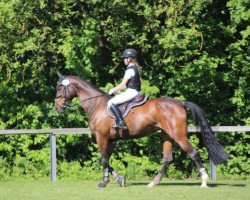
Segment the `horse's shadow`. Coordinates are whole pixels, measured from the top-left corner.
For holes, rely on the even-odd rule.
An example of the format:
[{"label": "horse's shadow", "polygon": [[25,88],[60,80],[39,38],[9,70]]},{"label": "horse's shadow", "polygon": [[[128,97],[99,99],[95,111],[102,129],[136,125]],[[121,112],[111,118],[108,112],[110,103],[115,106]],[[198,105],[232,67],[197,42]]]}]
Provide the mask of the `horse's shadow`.
[{"label": "horse's shadow", "polygon": [[[199,186],[202,184],[199,182],[170,182],[168,183],[161,183],[156,187],[163,186]],[[225,186],[234,187],[244,187],[247,185],[245,184],[235,184],[227,183],[229,184],[225,183],[218,183],[212,182],[214,183],[208,183],[208,187],[214,188],[215,187]],[[147,186],[148,184],[148,182],[130,182],[132,183],[127,183],[127,187],[132,186]]]}]

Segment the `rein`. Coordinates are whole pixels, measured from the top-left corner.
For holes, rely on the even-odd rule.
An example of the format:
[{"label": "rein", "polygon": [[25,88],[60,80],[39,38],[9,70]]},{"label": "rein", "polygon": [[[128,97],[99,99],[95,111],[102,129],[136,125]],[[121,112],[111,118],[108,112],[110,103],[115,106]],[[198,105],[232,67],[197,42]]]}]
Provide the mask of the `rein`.
[{"label": "rein", "polygon": [[80,101],[82,102],[90,100],[96,98],[104,96],[109,96],[109,94],[104,94],[100,95],[94,96]]},{"label": "rein", "polygon": [[[56,99],[61,98],[65,99],[64,100],[64,103],[61,105],[57,105],[60,107],[65,108],[69,106],[70,107],[75,107],[79,106],[72,103],[71,102],[70,100],[66,98],[67,94],[66,96],[67,90],[70,94],[69,87],[68,89],[69,85],[67,85],[59,84],[64,86],[64,91],[63,93],[65,94],[62,94],[56,97]],[[80,101],[80,102],[84,102],[92,99],[104,96],[109,96],[109,94],[102,94],[100,95],[99,95],[91,97],[85,99]],[[57,88],[59,86],[58,84]]]}]

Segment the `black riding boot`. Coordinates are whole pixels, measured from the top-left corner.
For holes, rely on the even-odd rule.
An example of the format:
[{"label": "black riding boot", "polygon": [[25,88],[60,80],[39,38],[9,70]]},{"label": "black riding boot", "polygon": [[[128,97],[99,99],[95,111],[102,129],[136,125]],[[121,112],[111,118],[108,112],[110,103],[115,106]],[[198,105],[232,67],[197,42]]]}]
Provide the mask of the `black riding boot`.
[{"label": "black riding boot", "polygon": [[126,129],[127,129],[127,127],[125,123],[121,112],[117,106],[118,105],[112,104],[111,103],[110,109],[114,115],[116,119],[117,124],[114,126],[113,127],[113,128]]}]

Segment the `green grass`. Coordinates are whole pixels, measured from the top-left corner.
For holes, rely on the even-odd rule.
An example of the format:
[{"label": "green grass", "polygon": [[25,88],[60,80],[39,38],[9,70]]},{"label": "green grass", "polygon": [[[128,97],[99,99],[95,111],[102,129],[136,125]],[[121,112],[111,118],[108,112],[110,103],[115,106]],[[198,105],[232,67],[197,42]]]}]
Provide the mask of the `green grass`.
[{"label": "green grass", "polygon": [[50,182],[49,180],[41,181],[0,181],[0,200],[92,200],[96,199],[101,200],[120,200],[118,199],[126,200],[130,199],[141,200],[148,200],[146,199],[155,200],[162,199],[169,200],[173,199],[176,200],[180,199],[189,200],[194,200],[198,199],[207,200],[250,200],[250,179],[246,180],[225,180],[209,181],[209,188],[205,189],[200,189],[200,181],[196,180],[171,180],[163,179],[162,184],[151,189],[146,187],[149,181],[128,181],[127,187],[121,188],[113,181],[104,189],[97,188],[98,181],[64,181],[60,180],[55,183]]}]

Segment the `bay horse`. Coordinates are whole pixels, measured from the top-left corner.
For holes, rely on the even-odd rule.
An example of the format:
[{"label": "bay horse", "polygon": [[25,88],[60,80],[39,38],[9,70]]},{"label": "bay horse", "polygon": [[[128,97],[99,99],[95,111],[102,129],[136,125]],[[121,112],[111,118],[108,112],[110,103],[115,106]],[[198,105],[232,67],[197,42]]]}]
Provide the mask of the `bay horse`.
[{"label": "bay horse", "polygon": [[56,96],[54,105],[58,113],[63,113],[66,107],[71,105],[71,101],[74,97],[78,97],[81,105],[88,116],[90,129],[96,139],[101,155],[101,161],[103,169],[103,179],[97,186],[103,188],[110,182],[109,173],[114,177],[120,186],[125,186],[125,178],[117,173],[109,164],[109,159],[115,146],[115,141],[123,139],[130,139],[142,137],[161,130],[163,141],[163,163],[161,169],[153,179],[147,186],[152,187],[159,184],[173,158],[172,154],[173,142],[178,143],[180,147],[184,150],[195,163],[200,174],[202,182],[201,187],[207,187],[208,175],[204,167],[198,151],[192,146],[188,139],[187,134],[188,125],[187,124],[187,108],[191,110],[194,120],[199,127],[200,125],[202,142],[207,149],[210,157],[215,164],[220,164],[228,159],[228,155],[222,146],[215,137],[202,109],[197,105],[189,101],[184,102],[170,98],[164,97],[149,99],[142,105],[137,107],[133,107],[124,119],[129,130],[122,130],[122,134],[117,134],[117,130],[113,128],[115,120],[108,115],[107,108],[107,102],[112,97],[93,86],[86,81],[76,76],[64,76],[58,73],[59,79],[56,91]]}]

